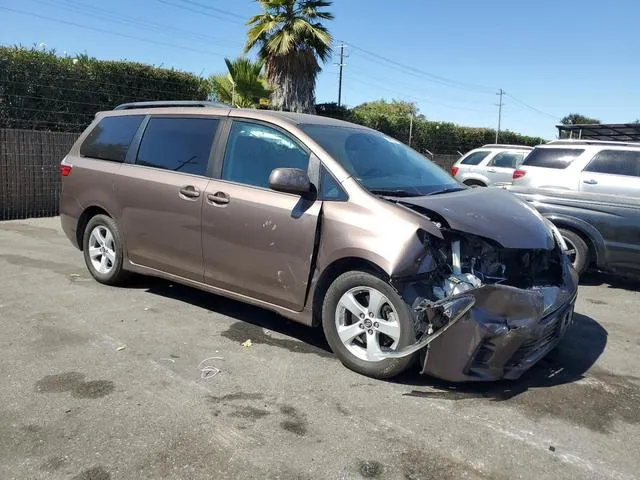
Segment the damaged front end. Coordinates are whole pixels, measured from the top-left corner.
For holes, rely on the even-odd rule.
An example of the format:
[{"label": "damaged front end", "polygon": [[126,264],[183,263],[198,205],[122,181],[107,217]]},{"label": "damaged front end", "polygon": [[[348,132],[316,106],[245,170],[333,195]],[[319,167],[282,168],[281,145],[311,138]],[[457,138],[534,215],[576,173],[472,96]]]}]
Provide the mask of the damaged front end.
[{"label": "damaged front end", "polygon": [[516,379],[557,345],[571,321],[577,290],[577,276],[563,252],[562,241],[555,232],[550,232],[553,239],[551,248],[506,248],[495,241],[468,233],[453,230],[440,219],[432,219],[441,228],[443,240],[424,233],[422,240],[425,250],[419,275],[393,278],[392,282],[413,310],[418,342],[400,350],[382,353],[387,358],[403,357],[421,351],[422,373],[451,381],[475,381],[505,379]]}]

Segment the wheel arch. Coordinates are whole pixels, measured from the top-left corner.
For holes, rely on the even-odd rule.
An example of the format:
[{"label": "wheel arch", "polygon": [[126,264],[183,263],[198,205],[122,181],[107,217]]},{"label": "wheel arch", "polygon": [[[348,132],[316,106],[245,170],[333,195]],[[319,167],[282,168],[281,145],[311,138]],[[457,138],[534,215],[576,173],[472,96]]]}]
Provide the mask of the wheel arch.
[{"label": "wheel arch", "polygon": [[591,256],[591,263],[603,268],[606,261],[606,249],[603,238],[596,228],[584,221],[577,218],[568,216],[551,214],[544,216],[549,220],[557,227],[562,229],[569,230],[583,238],[589,249],[589,253]]},{"label": "wheel arch", "polygon": [[372,261],[361,257],[350,256],[338,259],[334,261],[325,268],[320,275],[313,290],[312,305],[312,326],[317,326],[321,324],[322,304],[327,291],[334,280],[344,273],[355,270],[363,271],[377,276],[385,281],[389,281],[390,277],[384,269]]},{"label": "wheel arch", "polygon": [[77,221],[76,234],[76,238],[80,250],[83,251],[83,240],[84,234],[86,227],[89,222],[94,216],[102,214],[107,216],[113,219],[113,217],[107,210],[100,206],[96,205],[91,205],[83,210]]}]

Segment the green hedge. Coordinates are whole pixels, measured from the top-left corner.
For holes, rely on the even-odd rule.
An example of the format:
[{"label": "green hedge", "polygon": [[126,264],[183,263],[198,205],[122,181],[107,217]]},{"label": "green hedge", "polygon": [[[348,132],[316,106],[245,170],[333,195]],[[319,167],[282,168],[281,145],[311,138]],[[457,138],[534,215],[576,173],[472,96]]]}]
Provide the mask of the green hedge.
[{"label": "green hedge", "polygon": [[[422,153],[455,154],[459,151],[464,153],[472,149],[495,142],[495,129],[465,127],[451,123],[430,121],[418,113],[414,104],[400,101],[388,102],[383,100],[365,103],[350,109],[330,103],[316,105],[316,112],[321,115],[342,119],[370,127],[383,132],[403,142],[408,144],[410,125],[410,115],[414,116],[411,146]],[[527,145],[533,146],[545,142],[542,138],[523,135],[509,131],[500,131],[499,143]]]},{"label": "green hedge", "polygon": [[125,61],[102,61],[82,55],[75,57],[59,56],[53,51],[48,52],[20,47],[0,47],[0,128],[19,128],[75,132],[82,131],[93,118],[97,111],[113,109],[118,104],[136,101],[165,100],[205,100],[210,92],[207,80],[188,73]]}]

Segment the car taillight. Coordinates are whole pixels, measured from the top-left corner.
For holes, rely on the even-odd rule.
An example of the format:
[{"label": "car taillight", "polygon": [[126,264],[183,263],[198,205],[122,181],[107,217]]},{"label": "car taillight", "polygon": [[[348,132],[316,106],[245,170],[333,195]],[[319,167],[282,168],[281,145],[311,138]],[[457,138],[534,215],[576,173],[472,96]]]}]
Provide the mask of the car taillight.
[{"label": "car taillight", "polygon": [[455,166],[452,166],[451,169],[451,175],[455,177],[457,174],[459,170],[459,167]]},{"label": "car taillight", "polygon": [[512,179],[516,179],[521,178],[526,175],[526,171],[518,169],[513,172]]},{"label": "car taillight", "polygon": [[67,164],[61,164],[60,167],[60,172],[61,176],[65,177],[70,175],[72,168],[72,166]]}]

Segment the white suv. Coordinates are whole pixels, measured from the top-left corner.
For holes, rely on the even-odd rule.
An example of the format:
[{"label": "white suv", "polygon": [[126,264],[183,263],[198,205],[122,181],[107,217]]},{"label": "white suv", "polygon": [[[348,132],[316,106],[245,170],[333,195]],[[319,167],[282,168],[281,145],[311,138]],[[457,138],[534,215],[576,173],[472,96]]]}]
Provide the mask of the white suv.
[{"label": "white suv", "polygon": [[512,145],[489,144],[477,149],[472,150],[459,159],[451,168],[451,174],[457,180],[469,186],[493,186],[511,184],[514,172],[519,166],[523,160],[532,149],[532,147]]},{"label": "white suv", "polygon": [[542,188],[552,188],[603,194],[640,197],[640,143],[608,142],[580,140],[557,140],[537,147],[529,154],[519,168],[513,172],[513,185],[517,187]]}]

